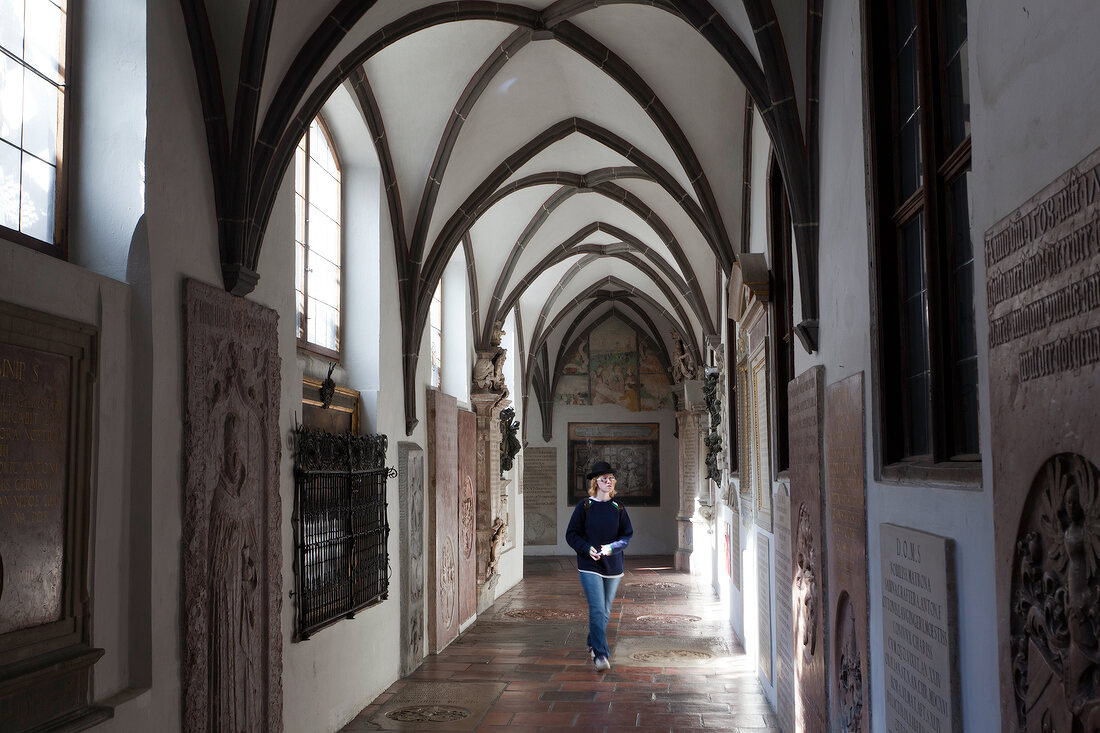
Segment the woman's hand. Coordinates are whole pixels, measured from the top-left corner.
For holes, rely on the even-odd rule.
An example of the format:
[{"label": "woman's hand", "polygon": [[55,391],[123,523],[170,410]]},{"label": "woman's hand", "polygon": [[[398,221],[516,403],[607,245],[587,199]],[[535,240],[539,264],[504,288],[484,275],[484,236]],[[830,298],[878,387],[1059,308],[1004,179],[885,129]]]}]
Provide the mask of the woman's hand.
[{"label": "woman's hand", "polygon": [[610,544],[606,544],[601,547],[601,554],[605,556],[609,556],[612,554],[613,550]]},{"label": "woman's hand", "polygon": [[595,561],[599,560],[601,556],[601,550],[594,547],[590,547],[589,550],[590,557]]}]

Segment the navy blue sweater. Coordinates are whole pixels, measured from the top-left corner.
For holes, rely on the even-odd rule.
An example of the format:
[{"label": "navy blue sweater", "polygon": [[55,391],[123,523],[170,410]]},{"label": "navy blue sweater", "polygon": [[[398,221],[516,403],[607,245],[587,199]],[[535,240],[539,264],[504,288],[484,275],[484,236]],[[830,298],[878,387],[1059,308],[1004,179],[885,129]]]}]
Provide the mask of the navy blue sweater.
[{"label": "navy blue sweater", "polygon": [[[597,501],[589,497],[576,505],[566,531],[566,542],[578,553],[577,566],[580,571],[593,573],[606,577],[617,577],[623,575],[623,550],[629,543],[634,533],[626,509],[614,501]],[[589,548],[594,547],[598,550],[605,544],[612,546],[612,554],[593,561],[589,553]]]}]

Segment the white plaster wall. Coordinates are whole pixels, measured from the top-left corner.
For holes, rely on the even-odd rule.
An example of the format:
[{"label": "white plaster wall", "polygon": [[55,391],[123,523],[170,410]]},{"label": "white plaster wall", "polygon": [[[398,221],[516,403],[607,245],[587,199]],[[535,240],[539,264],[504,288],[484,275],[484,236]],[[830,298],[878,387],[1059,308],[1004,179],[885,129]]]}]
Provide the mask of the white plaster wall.
[{"label": "white plaster wall", "polygon": [[[568,481],[572,473],[568,463],[568,422],[658,422],[660,432],[660,507],[626,506],[635,533],[626,553],[637,555],[672,555],[677,549],[676,523],[679,501],[678,441],[673,436],[676,419],[673,410],[634,412],[616,405],[582,406],[555,405],[553,417],[553,439],[549,443],[542,440],[541,431],[528,432],[529,444],[536,447],[552,446],[557,448],[558,504],[557,510],[558,528],[558,542],[556,546],[531,546],[524,549],[526,555],[575,555],[574,551],[565,541],[565,532],[574,507],[568,496]],[[536,402],[532,404],[527,418],[534,424],[541,419]]]}]

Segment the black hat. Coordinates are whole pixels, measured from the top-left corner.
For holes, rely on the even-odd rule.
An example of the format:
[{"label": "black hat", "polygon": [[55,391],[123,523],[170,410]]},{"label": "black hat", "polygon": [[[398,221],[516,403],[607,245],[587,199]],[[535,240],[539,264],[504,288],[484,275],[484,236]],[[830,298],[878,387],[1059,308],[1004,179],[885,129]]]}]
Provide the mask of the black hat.
[{"label": "black hat", "polygon": [[606,474],[610,474],[614,475],[615,471],[606,461],[597,461],[586,476],[586,480],[590,480],[598,476]]}]

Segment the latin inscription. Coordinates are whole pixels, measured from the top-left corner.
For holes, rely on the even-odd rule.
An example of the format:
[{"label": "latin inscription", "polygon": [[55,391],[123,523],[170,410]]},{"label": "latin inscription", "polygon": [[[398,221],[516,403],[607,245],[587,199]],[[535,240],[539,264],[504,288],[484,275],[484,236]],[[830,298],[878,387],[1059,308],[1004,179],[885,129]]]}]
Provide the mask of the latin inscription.
[{"label": "latin inscription", "polygon": [[984,251],[987,274],[986,292],[990,318],[989,345],[991,350],[1009,349],[1010,364],[1021,382],[1054,376],[1100,363],[1100,326],[1096,325],[1100,307],[1100,167],[1097,154],[1065,175],[1059,182],[1024,205],[986,233]]},{"label": "latin inscription", "polygon": [[887,730],[911,733],[945,733],[959,729],[957,682],[954,664],[956,654],[952,544],[948,539],[889,524],[881,524],[880,529],[883,629]]},{"label": "latin inscription", "polygon": [[772,620],[770,572],[771,568],[770,555],[770,544],[767,536],[758,533],[757,540],[758,618],[759,622],[759,663],[761,669],[768,680],[773,680],[772,649]]},{"label": "latin inscription", "polygon": [[4,578],[0,600],[0,634],[57,620],[61,614],[65,516],[64,505],[67,470],[70,377],[70,360],[65,356],[10,344],[0,344],[0,555],[3,559]]},{"label": "latin inscription", "polygon": [[528,447],[524,454],[523,490],[522,497],[524,504],[524,544],[529,545],[557,545],[557,516],[558,502],[557,467],[557,449],[553,447]]}]

